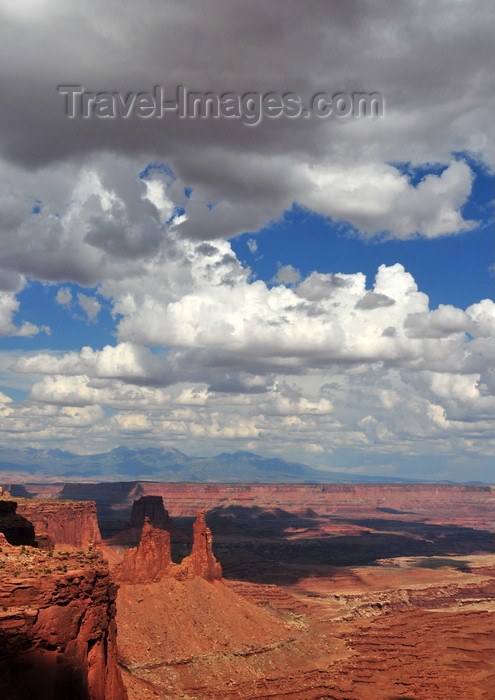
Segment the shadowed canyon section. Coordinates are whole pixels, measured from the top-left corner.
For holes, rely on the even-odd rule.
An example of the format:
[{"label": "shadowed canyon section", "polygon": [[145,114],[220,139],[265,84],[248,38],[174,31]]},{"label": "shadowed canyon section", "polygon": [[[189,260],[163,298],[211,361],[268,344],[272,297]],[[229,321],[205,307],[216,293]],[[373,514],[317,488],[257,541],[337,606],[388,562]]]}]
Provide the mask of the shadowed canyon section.
[{"label": "shadowed canyon section", "polygon": [[[93,514],[85,524],[87,547],[64,546],[66,552],[32,549],[40,565],[63,579],[74,568],[107,571],[97,551],[105,554],[119,589],[117,595],[118,659],[129,700],[168,698],[253,700],[262,698],[360,700],[415,698],[419,700],[451,700],[458,697],[491,700],[493,687],[493,623],[494,603],[493,506],[494,488],[477,485],[413,485],[167,484],[137,482],[114,484],[24,485],[24,496],[48,496],[50,500],[24,499],[47,518],[37,521],[48,537],[51,508],[65,513],[82,513],[86,497]],[[90,676],[101,686],[102,658],[111,670],[115,658],[114,595],[109,591],[106,612],[109,656],[96,655],[98,672],[91,676],[93,647],[101,649],[92,638],[70,648],[86,649],[86,656],[73,651],[70,666],[63,643],[47,649],[37,636],[34,647],[43,651],[54,668],[66,669],[53,686],[61,699],[74,683],[85,694]],[[0,560],[9,567],[0,571],[10,586],[34,565],[22,566],[21,547],[11,547],[20,553]],[[25,623],[8,601],[6,630],[17,635]],[[98,511],[104,542],[95,548],[88,524]],[[65,629],[72,618],[67,604],[55,604]],[[94,620],[93,631],[98,640],[105,636]],[[104,692],[121,693],[117,680]],[[174,538],[183,555],[173,558]],[[65,500],[69,494],[81,500],[74,504]],[[72,539],[70,526],[61,536]]]},{"label": "shadowed canyon section", "polygon": [[[492,537],[485,533],[485,544],[474,535],[476,527],[465,528],[465,538],[478,553],[462,557],[455,555],[455,537],[448,540],[449,555],[377,558],[377,552],[368,552],[372,565],[334,566],[313,551],[305,563],[302,544],[298,562],[276,561],[284,537],[297,540],[301,533],[328,540],[328,532],[318,531],[320,516],[310,507],[298,514],[277,508],[230,506],[209,511],[208,521],[223,538],[222,555],[234,549],[238,578],[232,569],[225,580],[201,575],[184,577],[177,574],[181,567],[171,563],[169,534],[145,522],[139,547],[127,551],[123,562],[140,560],[140,572],[152,572],[152,577],[136,576],[134,564],[118,595],[118,622],[124,677],[131,700],[159,698],[230,698],[238,700],[285,697],[293,700],[403,698],[427,700],[452,700],[453,696],[489,700],[493,683],[491,626],[494,608],[493,555],[482,551]],[[430,545],[444,538],[443,526],[414,521],[408,525],[405,512],[384,504],[378,512],[387,516],[352,524],[357,531],[364,527],[369,534],[374,526],[416,542],[426,540],[418,532],[419,525],[429,526]],[[265,548],[265,559],[245,558],[254,539]],[[202,514],[194,523],[194,542],[207,531]],[[262,582],[278,564],[279,585]],[[355,518],[337,519],[336,527],[346,529]],[[466,507],[463,517],[471,521],[477,515]],[[165,566],[156,572],[152,561],[161,559]],[[341,538],[334,530],[331,539],[336,544]],[[159,615],[166,615],[167,625],[163,625]],[[351,547],[346,556],[356,557]],[[181,517],[186,528],[190,518]]]},{"label": "shadowed canyon section", "polygon": [[[208,524],[214,536],[214,548],[226,576],[259,582],[280,584],[294,582],[311,566],[316,567],[321,563],[337,566],[364,565],[389,556],[443,556],[452,553],[461,555],[474,554],[479,551],[493,551],[493,521],[494,487],[479,485],[449,485],[411,484],[404,485],[250,484],[186,484],[143,482],[50,485],[52,498],[88,499],[96,502],[100,527],[106,541],[113,544],[120,537],[122,543],[135,544],[137,531],[127,541],[125,531],[134,501],[144,497],[161,496],[174,523],[191,539],[193,519],[199,507],[208,510]],[[40,486],[26,484],[26,491],[36,495]],[[189,552],[185,543],[180,555]]]},{"label": "shadowed canyon section", "polygon": [[36,546],[35,531],[33,524],[18,512],[18,504],[7,497],[0,498],[0,533],[2,533],[7,543],[13,545],[19,545]]}]

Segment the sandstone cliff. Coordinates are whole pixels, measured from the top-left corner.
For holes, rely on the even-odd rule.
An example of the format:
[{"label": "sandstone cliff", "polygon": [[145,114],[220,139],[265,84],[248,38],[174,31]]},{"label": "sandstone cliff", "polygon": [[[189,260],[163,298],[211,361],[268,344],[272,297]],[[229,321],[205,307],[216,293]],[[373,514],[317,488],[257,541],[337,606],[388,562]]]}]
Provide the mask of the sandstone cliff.
[{"label": "sandstone cliff", "polygon": [[4,700],[116,700],[127,699],[117,661],[115,610],[116,588],[111,579],[106,564],[94,553],[67,554],[47,552],[28,547],[13,547],[3,543],[0,553],[0,697]]},{"label": "sandstone cliff", "polygon": [[409,514],[410,518],[418,519],[429,518],[431,522],[455,524],[493,529],[493,500],[495,496],[495,487],[480,485],[415,484],[409,485],[359,485],[283,484],[204,484],[142,483],[141,488],[144,493],[152,491],[163,496],[173,517],[182,516],[190,517],[196,512],[199,502],[209,510],[227,505],[238,505],[244,507],[281,508],[288,511],[301,508],[301,504],[319,514],[344,517],[359,517],[374,516],[378,513],[383,517],[393,518],[395,514],[383,512],[384,507]]},{"label": "sandstone cliff", "polygon": [[48,547],[70,545],[74,547],[83,548],[100,544],[101,537],[98,525],[96,507],[95,503],[91,501],[74,501],[60,502],[52,500],[36,499],[18,499],[18,505],[17,512],[33,523],[37,540]]},{"label": "sandstone cliff", "polygon": [[12,491],[20,489],[33,495],[49,495],[53,498],[96,501],[98,508],[100,527],[112,535],[123,525],[134,500],[147,495],[162,496],[173,518],[194,516],[200,504],[209,511],[230,506],[272,508],[276,507],[291,512],[305,511],[309,508],[317,515],[349,518],[380,517],[393,519],[399,510],[410,520],[428,520],[433,523],[442,523],[493,530],[493,502],[495,495],[495,486],[471,484],[250,484],[133,482],[99,483],[36,484],[10,485]]}]

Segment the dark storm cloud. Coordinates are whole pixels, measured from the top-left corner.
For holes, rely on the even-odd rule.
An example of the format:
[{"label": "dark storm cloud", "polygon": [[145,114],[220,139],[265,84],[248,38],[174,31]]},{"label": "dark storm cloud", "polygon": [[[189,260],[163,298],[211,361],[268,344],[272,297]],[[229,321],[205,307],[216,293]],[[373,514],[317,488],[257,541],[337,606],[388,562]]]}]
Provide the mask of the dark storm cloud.
[{"label": "dark storm cloud", "polygon": [[[419,128],[422,144],[441,141],[435,151],[445,150],[444,134],[458,115],[479,109],[489,86],[482,66],[486,50],[491,50],[490,5],[482,0],[472,3],[413,3],[397,0],[378,3],[327,1],[268,3],[259,0],[186,2],[118,2],[102,4],[85,0],[76,4],[38,3],[39,12],[3,11],[1,35],[2,76],[1,149],[9,158],[32,167],[92,150],[111,148],[131,154],[158,153],[172,160],[182,179],[205,187],[213,195],[235,197],[245,178],[243,167],[236,173],[222,163],[222,151],[236,152],[239,158],[254,151],[270,156],[290,151],[316,163],[333,150],[327,139],[342,137],[341,124],[328,125],[279,119],[264,121],[260,128],[249,128],[229,120],[67,120],[63,114],[63,98],[56,90],[57,85],[78,84],[95,91],[146,91],[159,83],[174,94],[178,84],[200,91],[292,91],[307,97],[317,91],[381,91],[386,97],[388,110],[403,117],[390,132],[375,135],[384,154],[397,157],[418,145]],[[267,184],[261,172],[261,182],[247,178],[258,200],[284,189],[279,181],[262,194]],[[373,147],[365,128],[357,137],[354,150],[364,158]],[[442,117],[432,118],[438,105],[445,106]],[[199,160],[195,149],[207,147]]]},{"label": "dark storm cloud", "polygon": [[[427,180],[417,190],[389,163],[406,160],[450,163],[452,151],[468,150],[483,157],[492,123],[486,100],[492,85],[485,59],[491,49],[490,6],[487,1],[419,3],[390,0],[381,3],[326,1],[267,3],[260,0],[180,2],[148,0],[139,4],[122,0],[101,5],[92,0],[71,4],[43,1],[0,5],[0,154],[11,163],[3,162],[2,177],[15,165],[32,173],[29,184],[13,174],[0,216],[3,231],[29,227],[20,237],[33,238],[29,212],[41,195],[48,172],[66,177],[47,193],[52,216],[60,215],[50,197],[63,209],[76,197],[68,186],[75,183],[84,162],[100,174],[102,186],[115,192],[126,207],[130,222],[111,216],[86,231],[86,241],[116,260],[151,255],[161,245],[157,225],[142,203],[143,183],[136,174],[149,163],[167,163],[176,180],[168,186],[174,206],[188,213],[176,226],[181,236],[209,240],[257,230],[297,202],[334,220],[347,221],[367,236],[389,230],[394,237],[436,236],[470,229],[459,212],[470,193],[472,174],[467,164],[454,162],[441,177]],[[380,92],[386,100],[385,117],[344,120],[265,118],[255,128],[231,119],[179,119],[171,112],[163,119],[66,118],[64,108],[66,96],[56,91],[59,85],[79,85],[90,91],[136,93],[163,86],[168,99],[174,99],[177,85],[204,92],[293,92],[306,99],[318,92]],[[39,238],[31,262],[28,243],[16,244],[3,266],[46,279],[61,280],[68,269],[74,281],[95,283],[109,268],[92,260],[87,271],[69,260],[68,233],[56,230],[59,224],[49,217],[36,223],[50,232],[51,248]],[[85,260],[95,255],[81,246],[75,257]],[[136,177],[132,188],[125,178],[133,164]],[[88,222],[91,202],[85,201],[83,218]]]}]

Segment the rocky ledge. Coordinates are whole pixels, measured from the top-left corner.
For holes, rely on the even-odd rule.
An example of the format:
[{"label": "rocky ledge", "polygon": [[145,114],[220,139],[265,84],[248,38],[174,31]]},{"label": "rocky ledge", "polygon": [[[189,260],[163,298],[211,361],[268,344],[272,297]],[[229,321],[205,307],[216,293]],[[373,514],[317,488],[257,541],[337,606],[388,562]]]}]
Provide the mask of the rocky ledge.
[{"label": "rocky ledge", "polygon": [[110,576],[107,564],[101,559],[98,552],[90,550],[74,552],[48,551],[26,546],[11,546],[2,534],[0,540],[0,697],[4,700],[125,700],[127,695],[123,685],[117,660],[115,609],[117,589]]},{"label": "rocky ledge", "polygon": [[17,513],[26,518],[34,525],[37,543],[41,546],[47,548],[69,545],[75,547],[87,547],[101,544],[101,537],[98,525],[96,507],[95,503],[91,501],[66,501],[62,502],[46,499],[22,499],[18,498]]}]

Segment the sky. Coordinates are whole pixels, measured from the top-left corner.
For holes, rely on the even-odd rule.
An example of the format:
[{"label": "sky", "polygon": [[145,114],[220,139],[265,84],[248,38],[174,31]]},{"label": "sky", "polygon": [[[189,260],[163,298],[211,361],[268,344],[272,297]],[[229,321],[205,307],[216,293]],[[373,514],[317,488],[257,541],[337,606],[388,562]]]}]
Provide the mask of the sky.
[{"label": "sky", "polygon": [[[194,456],[246,450],[355,474],[463,481],[493,481],[494,413],[493,116],[490,108],[493,7],[487,0],[348,1],[180,0],[108,1],[0,0],[0,447],[60,448],[81,454],[103,452],[118,447],[174,447]],[[376,94],[383,98],[382,114],[334,114],[249,112],[248,95],[297,96],[306,110],[315,95]],[[179,85],[191,92],[238,96],[243,112],[181,116],[172,109],[151,114],[129,109],[139,93],[147,104],[158,86],[172,103]],[[84,108],[76,97],[71,118],[67,85],[101,96]]]}]

